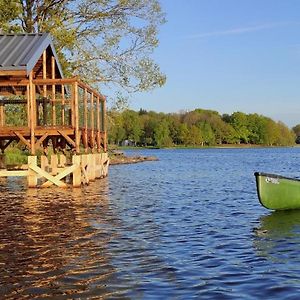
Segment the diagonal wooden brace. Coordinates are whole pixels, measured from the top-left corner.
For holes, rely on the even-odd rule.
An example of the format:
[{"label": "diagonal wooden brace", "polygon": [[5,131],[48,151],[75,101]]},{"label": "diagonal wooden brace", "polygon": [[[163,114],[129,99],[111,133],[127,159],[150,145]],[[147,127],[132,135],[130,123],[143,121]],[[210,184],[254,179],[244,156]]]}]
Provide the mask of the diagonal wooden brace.
[{"label": "diagonal wooden brace", "polygon": [[59,131],[58,129],[58,133],[62,136],[64,137],[67,142],[68,143],[74,147],[76,147],[75,141],[74,141],[66,134],[62,131]]},{"label": "diagonal wooden brace", "polygon": [[35,147],[38,148],[39,148],[42,142],[48,137],[48,133],[47,132],[35,143]]},{"label": "diagonal wooden brace", "polygon": [[59,179],[55,177],[43,170],[39,167],[35,165],[29,163],[28,168],[32,170],[43,177],[45,177],[45,178],[52,183],[50,184],[54,184],[60,187],[67,187],[67,185]]},{"label": "diagonal wooden brace", "polygon": [[[80,166],[76,165],[72,165],[64,170],[60,173],[55,176],[49,175],[60,182],[61,182],[60,180],[68,175],[74,171],[78,168],[80,168]],[[48,180],[48,181],[42,184],[41,187],[48,187],[56,183],[51,180],[47,178]],[[64,184],[66,185],[65,182]]]},{"label": "diagonal wooden brace", "polygon": [[19,132],[15,131],[14,130],[14,134],[29,148],[27,149],[31,149],[31,145],[30,144]]}]

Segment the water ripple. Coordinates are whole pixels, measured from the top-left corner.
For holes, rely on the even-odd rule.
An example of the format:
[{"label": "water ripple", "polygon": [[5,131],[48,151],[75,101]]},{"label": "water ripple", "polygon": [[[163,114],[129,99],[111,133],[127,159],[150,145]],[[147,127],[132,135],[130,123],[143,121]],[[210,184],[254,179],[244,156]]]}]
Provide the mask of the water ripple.
[{"label": "water ripple", "polygon": [[229,149],[167,150],[143,151],[142,155],[156,155],[161,159],[157,162],[112,167],[108,178],[93,183],[84,189],[65,190],[53,187],[45,190],[26,190],[22,179],[0,179],[0,295],[6,299],[222,299],[272,299],[276,298],[297,299],[300,291],[299,259],[300,227],[300,212],[269,212],[259,206],[255,189],[253,171],[277,172],[290,176],[297,175],[297,149]]}]

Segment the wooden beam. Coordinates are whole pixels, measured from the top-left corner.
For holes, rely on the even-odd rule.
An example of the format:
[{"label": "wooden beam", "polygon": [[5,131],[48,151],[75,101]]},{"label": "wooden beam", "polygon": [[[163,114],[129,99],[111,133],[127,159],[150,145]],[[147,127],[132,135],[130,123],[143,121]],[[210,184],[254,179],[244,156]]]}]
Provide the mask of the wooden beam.
[{"label": "wooden beam", "polygon": [[94,93],[92,93],[91,96],[91,128],[90,126],[91,130],[91,146],[93,152],[94,149],[94,119],[95,121],[94,116],[94,109],[95,111],[94,102]]},{"label": "wooden beam", "polygon": [[1,70],[0,72],[0,76],[25,76],[27,75],[26,70]]},{"label": "wooden beam", "polygon": [[14,131],[14,134],[29,148],[27,149],[31,149],[31,145],[30,142],[25,139],[20,132],[16,131]]},{"label": "wooden beam", "polygon": [[103,126],[102,131],[104,131],[104,137],[103,141],[104,145],[104,152],[108,151],[107,150],[107,141],[106,124],[106,98],[103,102],[103,109],[102,114]]},{"label": "wooden beam", "polygon": [[43,170],[41,168],[34,164],[29,164],[28,167],[31,171],[32,170],[39,175],[45,178],[49,181],[58,186],[59,187],[67,187],[66,183],[62,182],[62,181],[55,177]]},{"label": "wooden beam", "polygon": [[15,177],[28,176],[28,170],[0,170],[0,177],[8,177],[13,176]]},{"label": "wooden beam", "polygon": [[[52,125],[56,125],[56,111],[55,100],[55,96],[56,88],[54,83],[52,86]],[[52,79],[55,79],[55,58],[53,55],[51,58],[51,73]]]},{"label": "wooden beam", "polygon": [[1,148],[0,146],[2,152],[4,152],[7,147],[15,140],[13,139],[9,139],[11,140],[8,140],[6,144],[2,145],[4,144],[1,144]]},{"label": "wooden beam", "polygon": [[75,141],[74,141],[66,134],[61,130],[58,130],[58,133],[62,136],[64,137],[67,142],[68,143],[74,147],[75,149],[76,145]]},{"label": "wooden beam", "polygon": [[3,126],[1,127],[5,126],[5,118],[4,107],[4,103],[1,103],[0,106],[0,126]]},{"label": "wooden beam", "polygon": [[30,113],[29,117],[30,121],[31,142],[31,147],[29,147],[30,150],[32,155],[36,154],[35,153],[35,116],[36,118],[35,109],[35,95],[34,97],[35,90],[35,86],[33,83],[33,71],[31,71],[29,77],[29,90],[30,108]]},{"label": "wooden beam", "polygon": [[48,79],[35,79],[34,78],[33,83],[38,85],[42,85],[47,84],[45,85],[60,84],[71,84],[77,81],[77,78],[72,78],[60,79],[58,78],[52,79],[46,78]]},{"label": "wooden beam", "polygon": [[40,147],[42,142],[48,137],[48,133],[47,132],[35,143],[35,147],[38,148]]},{"label": "wooden beam", "polygon": [[84,83],[80,80],[78,79],[77,81],[79,86],[84,89],[86,88],[87,89],[89,93],[93,93],[97,96],[101,97],[101,96],[103,97],[100,93],[95,90],[88,85]]},{"label": "wooden beam", "polygon": [[63,84],[61,85],[62,91],[62,124],[64,127],[65,123],[65,88]]},{"label": "wooden beam", "polygon": [[[44,96],[43,105],[43,125],[46,125],[47,123],[47,101],[46,103],[45,99],[47,96],[47,85],[44,84],[43,87],[43,98]],[[47,57],[46,50],[44,50],[43,53],[43,79],[44,81],[47,77]]]},{"label": "wooden beam", "polygon": [[25,85],[29,84],[29,80],[25,79],[19,80],[13,80],[15,81],[9,80],[1,80],[1,76],[0,78],[0,87],[7,86],[7,87],[16,86],[27,86]]},{"label": "wooden beam", "polygon": [[[66,168],[61,172],[54,177],[55,179],[60,180],[67,176],[68,175],[73,172],[77,169],[78,169],[78,166],[77,165],[73,165],[71,166]],[[54,182],[50,180],[48,180],[48,181],[42,184],[41,187],[48,187],[54,184]]]},{"label": "wooden beam", "polygon": [[79,115],[78,98],[78,85],[76,81],[74,84],[74,112],[75,120],[74,118],[75,124],[74,123],[75,131],[75,145],[76,143],[75,149],[77,154],[79,154],[80,150],[80,140],[79,123]]},{"label": "wooden beam", "polygon": [[27,122],[29,128],[31,126],[30,111],[30,88],[29,84],[27,84],[26,89],[27,106],[26,109],[27,107]]}]

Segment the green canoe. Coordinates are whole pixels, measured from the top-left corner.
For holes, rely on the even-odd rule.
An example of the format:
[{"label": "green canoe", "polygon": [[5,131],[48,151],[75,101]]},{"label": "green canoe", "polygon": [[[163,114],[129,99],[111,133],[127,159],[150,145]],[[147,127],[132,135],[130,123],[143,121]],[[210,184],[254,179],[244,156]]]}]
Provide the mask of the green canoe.
[{"label": "green canoe", "polygon": [[289,178],[278,175],[257,172],[254,174],[256,178],[257,191],[260,203],[265,207],[269,209],[278,210],[300,209],[300,179],[295,179]]}]

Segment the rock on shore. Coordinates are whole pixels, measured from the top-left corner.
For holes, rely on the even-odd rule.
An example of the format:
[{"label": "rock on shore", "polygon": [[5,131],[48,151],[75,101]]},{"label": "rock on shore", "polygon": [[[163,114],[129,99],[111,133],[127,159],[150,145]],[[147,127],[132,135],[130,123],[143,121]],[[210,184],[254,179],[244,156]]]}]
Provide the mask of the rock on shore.
[{"label": "rock on shore", "polygon": [[115,155],[115,154],[110,156],[110,165],[129,164],[142,162],[151,161],[158,161],[158,158],[153,156],[126,156],[123,154]]}]

